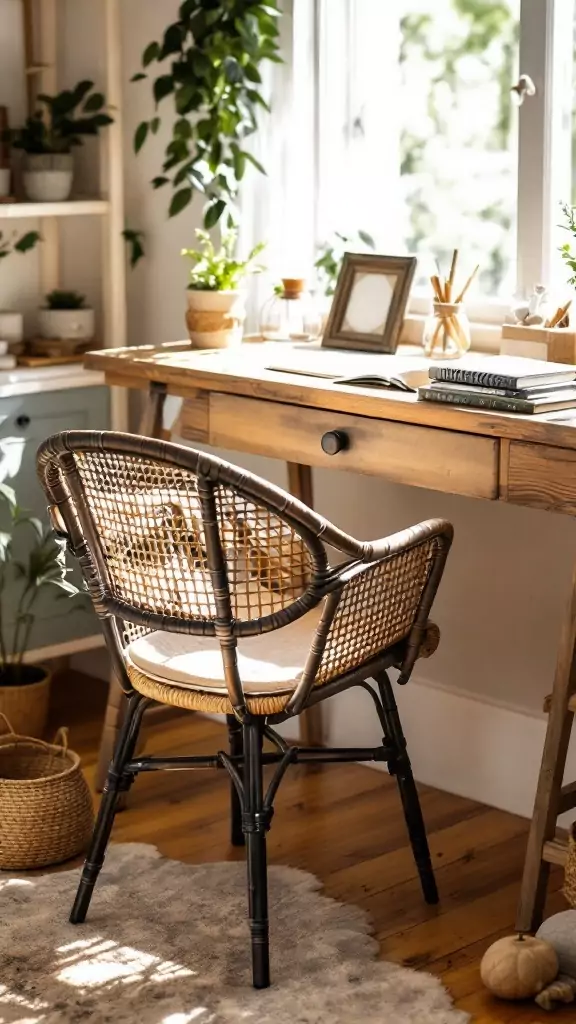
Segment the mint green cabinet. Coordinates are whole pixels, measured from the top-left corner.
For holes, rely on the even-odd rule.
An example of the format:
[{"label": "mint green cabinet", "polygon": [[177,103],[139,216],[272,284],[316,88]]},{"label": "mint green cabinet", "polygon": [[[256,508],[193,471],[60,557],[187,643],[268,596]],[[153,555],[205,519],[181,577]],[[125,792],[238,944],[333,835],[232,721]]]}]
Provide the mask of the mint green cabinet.
[{"label": "mint green cabinet", "polygon": [[[14,488],[20,506],[30,510],[43,521],[47,521],[45,497],[36,476],[36,452],[40,442],[53,433],[67,429],[107,429],[109,425],[109,393],[106,387],[82,387],[61,391],[45,392],[0,399],[0,479]],[[47,588],[37,603],[37,618],[30,642],[32,649],[57,644],[99,633],[99,625],[93,612],[82,601],[82,609],[75,610],[74,603],[55,588]],[[4,617],[9,622],[14,611],[15,593],[8,592],[3,595]],[[79,575],[75,567],[73,579],[78,585]]]}]

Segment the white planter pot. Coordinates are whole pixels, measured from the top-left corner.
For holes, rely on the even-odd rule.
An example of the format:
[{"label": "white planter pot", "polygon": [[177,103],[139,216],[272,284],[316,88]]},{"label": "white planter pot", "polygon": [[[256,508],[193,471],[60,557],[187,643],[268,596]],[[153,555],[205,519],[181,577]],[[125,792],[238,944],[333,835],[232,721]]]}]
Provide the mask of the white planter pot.
[{"label": "white planter pot", "polygon": [[5,342],[14,343],[22,342],[24,337],[24,326],[23,315],[21,312],[9,311],[0,311],[0,339]]},{"label": "white planter pot", "polygon": [[210,348],[225,348],[239,345],[242,339],[243,323],[245,318],[244,293],[237,291],[207,291],[187,290],[188,307],[186,321],[190,338],[194,347],[205,349]]},{"label": "white planter pot", "polygon": [[38,312],[38,321],[39,333],[42,338],[79,341],[84,340],[89,341],[94,338],[95,328],[94,310],[89,308],[72,310],[52,309],[41,308]]},{"label": "white planter pot", "polygon": [[10,195],[11,176],[11,172],[10,168],[4,168],[0,167],[0,197],[6,197]]},{"label": "white planter pot", "polygon": [[72,190],[73,178],[73,154],[27,154],[23,177],[24,187],[27,197],[34,202],[58,202],[68,199]]}]

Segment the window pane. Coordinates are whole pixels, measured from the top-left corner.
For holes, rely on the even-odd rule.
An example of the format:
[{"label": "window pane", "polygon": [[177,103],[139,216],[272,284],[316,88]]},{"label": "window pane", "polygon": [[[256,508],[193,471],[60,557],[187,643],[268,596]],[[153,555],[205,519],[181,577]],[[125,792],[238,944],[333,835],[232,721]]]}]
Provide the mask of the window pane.
[{"label": "window pane", "polygon": [[445,273],[454,247],[460,250],[463,269],[481,263],[478,285],[481,294],[509,297],[515,289],[518,110],[511,100],[510,86],[517,80],[520,0],[374,0],[328,0],[329,11],[321,25],[320,126],[319,225],[322,235],[337,229],[351,234],[360,229],[369,231],[385,251],[420,253],[420,283],[424,283],[438,261]]}]

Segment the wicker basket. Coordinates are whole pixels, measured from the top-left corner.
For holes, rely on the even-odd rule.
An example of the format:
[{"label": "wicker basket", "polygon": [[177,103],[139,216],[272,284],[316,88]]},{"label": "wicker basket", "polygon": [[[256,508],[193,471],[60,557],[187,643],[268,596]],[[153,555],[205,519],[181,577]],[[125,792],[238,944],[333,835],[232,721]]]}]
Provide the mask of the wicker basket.
[{"label": "wicker basket", "polygon": [[12,724],[16,733],[36,737],[41,737],[45,729],[48,709],[51,679],[51,673],[42,666],[36,666],[39,670],[44,672],[44,676],[36,682],[18,686],[0,686],[0,714],[4,715]]},{"label": "wicker basket", "polygon": [[16,735],[4,715],[0,715],[10,731],[0,737],[0,869],[33,869],[58,863],[74,857],[86,847],[92,831],[94,818],[91,796],[80,767],[80,756],[67,749],[67,730],[59,730],[52,745],[29,737]]}]

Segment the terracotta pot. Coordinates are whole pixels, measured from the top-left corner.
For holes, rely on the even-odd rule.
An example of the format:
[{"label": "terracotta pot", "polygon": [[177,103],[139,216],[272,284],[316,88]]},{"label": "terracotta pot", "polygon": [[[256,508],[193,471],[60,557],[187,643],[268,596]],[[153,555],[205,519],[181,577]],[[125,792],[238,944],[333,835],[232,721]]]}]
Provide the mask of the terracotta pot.
[{"label": "terracotta pot", "polygon": [[22,668],[22,682],[18,684],[2,685],[2,679],[0,675],[0,713],[5,714],[16,734],[41,738],[45,730],[50,692],[51,673],[45,666],[25,665]]},{"label": "terracotta pot", "polygon": [[240,291],[202,291],[189,289],[187,292],[188,308],[186,315],[186,322],[190,338],[194,347],[201,348],[224,348],[241,344],[243,325],[245,316],[244,297]]}]

